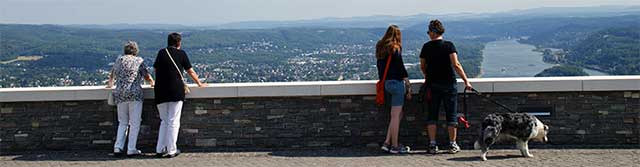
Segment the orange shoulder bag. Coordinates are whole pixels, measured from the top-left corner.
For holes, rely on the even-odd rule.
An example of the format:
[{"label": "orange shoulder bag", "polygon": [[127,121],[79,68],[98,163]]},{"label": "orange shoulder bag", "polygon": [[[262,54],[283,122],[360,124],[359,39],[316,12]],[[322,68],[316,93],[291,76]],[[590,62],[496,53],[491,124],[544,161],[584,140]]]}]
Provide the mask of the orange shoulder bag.
[{"label": "orange shoulder bag", "polygon": [[392,57],[392,55],[390,54],[387,61],[383,75],[383,78],[377,82],[376,87],[376,103],[379,107],[380,106],[384,105],[385,100],[384,97],[384,83],[386,79],[390,64]]}]

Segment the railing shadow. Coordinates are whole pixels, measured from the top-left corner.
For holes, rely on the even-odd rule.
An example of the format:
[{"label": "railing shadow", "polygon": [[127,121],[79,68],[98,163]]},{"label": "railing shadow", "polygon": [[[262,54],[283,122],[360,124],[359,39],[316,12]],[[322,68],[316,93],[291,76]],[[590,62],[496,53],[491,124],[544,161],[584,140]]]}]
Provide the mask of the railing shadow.
[{"label": "railing shadow", "polygon": [[[280,150],[274,149],[260,149],[256,150],[252,149],[217,149],[191,150],[183,153],[198,157],[198,154],[219,154],[214,157],[236,156],[253,156],[260,157],[264,156],[279,157],[288,157],[292,158],[301,157],[319,157],[342,158],[373,157],[419,155],[425,155],[430,156],[423,150],[413,151],[409,154],[401,154],[399,155],[386,153],[378,149],[368,148],[328,148],[326,149],[284,149]],[[149,152],[139,156],[131,157],[115,157],[112,153],[101,151],[43,151],[41,152],[28,152],[16,153],[1,155],[12,158],[5,158],[15,161],[99,161],[112,161],[136,159],[160,159],[155,157],[153,153]]]},{"label": "railing shadow", "polygon": [[10,160],[17,161],[114,161],[128,159],[149,159],[156,158],[151,154],[146,154],[138,156],[132,157],[128,157],[124,156],[116,157],[111,153],[106,152],[88,151],[77,151],[73,152],[65,151],[56,151],[52,152],[50,151],[48,152],[31,152],[19,153],[4,155],[2,156],[15,156]]},{"label": "railing shadow", "polygon": [[[480,157],[478,156],[471,156],[469,157],[457,157],[446,159],[450,161],[468,162],[481,161]],[[494,156],[487,156],[487,159],[490,160],[502,160],[520,158],[524,158],[523,156],[519,155],[496,155]]]},{"label": "railing shadow", "polygon": [[[450,155],[452,154],[440,153],[435,155],[429,154],[424,149],[414,150],[409,154],[392,154],[386,153],[376,148],[329,148],[307,149],[252,149],[230,148],[219,148],[217,149],[189,149],[180,156],[193,157],[276,157],[297,158],[315,158],[319,157],[334,158],[382,157],[389,156],[423,156],[427,157],[434,156]],[[97,162],[126,160],[137,159],[162,159],[155,157],[153,151],[147,150],[144,155],[133,157],[114,157],[112,153],[104,150],[84,150],[82,151],[50,151],[20,152],[0,155],[0,160],[27,161],[82,161]],[[470,156],[467,154],[458,155],[445,160],[451,161],[466,162],[480,161],[479,151],[477,155]],[[487,160],[500,160],[519,159],[524,157],[518,154],[508,153],[499,153],[501,154],[487,156]],[[550,149],[567,149],[565,148],[536,148],[541,150]],[[510,148],[505,150],[513,151],[514,153],[519,151]],[[501,147],[497,145],[497,148],[508,148],[505,146]],[[468,152],[476,150],[464,150]]]},{"label": "railing shadow", "polygon": [[269,154],[270,156],[285,157],[370,157],[389,156],[390,154],[382,152],[381,150],[367,149],[348,149],[330,149],[308,150],[285,150],[273,151]]},{"label": "railing shadow", "polygon": [[392,154],[384,152],[382,150],[371,148],[362,149],[358,148],[349,148],[339,149],[333,148],[335,149],[308,150],[292,151],[273,151],[269,154],[270,156],[291,157],[342,157],[346,158],[359,157],[371,157],[394,156],[407,156],[414,155],[435,156],[426,152],[426,150],[413,150],[407,154]]}]

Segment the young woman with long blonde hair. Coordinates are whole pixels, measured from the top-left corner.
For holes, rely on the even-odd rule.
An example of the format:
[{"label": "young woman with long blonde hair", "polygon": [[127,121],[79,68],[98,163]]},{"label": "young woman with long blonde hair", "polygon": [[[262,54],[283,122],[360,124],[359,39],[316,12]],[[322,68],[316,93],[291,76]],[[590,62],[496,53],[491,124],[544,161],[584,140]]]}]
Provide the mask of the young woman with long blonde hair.
[{"label": "young woman with long blonde hair", "polygon": [[[386,139],[381,149],[390,153],[396,154],[399,153],[409,153],[409,147],[403,146],[398,143],[398,138],[400,122],[402,118],[402,109],[405,98],[410,99],[412,94],[407,92],[411,88],[406,86],[409,84],[408,74],[404,66],[402,55],[402,35],[399,27],[395,25],[390,25],[384,36],[376,43],[376,54],[379,79],[384,81],[385,92],[390,98],[391,106],[390,119]],[[389,65],[386,78],[383,78],[387,64]]]}]

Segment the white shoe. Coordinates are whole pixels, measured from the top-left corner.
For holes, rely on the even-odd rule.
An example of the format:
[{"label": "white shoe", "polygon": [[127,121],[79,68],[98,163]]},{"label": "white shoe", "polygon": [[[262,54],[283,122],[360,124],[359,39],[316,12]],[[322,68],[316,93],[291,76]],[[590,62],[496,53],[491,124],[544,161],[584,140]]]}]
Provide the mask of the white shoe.
[{"label": "white shoe", "polygon": [[141,151],[136,149],[137,150],[128,150],[127,152],[127,156],[131,156],[140,155],[143,153]]},{"label": "white shoe", "polygon": [[455,154],[459,152],[460,151],[460,147],[456,144],[458,143],[452,143],[451,145],[450,143],[449,153],[451,154]]},{"label": "white shoe", "polygon": [[122,149],[116,148],[114,148],[113,155],[117,157],[118,157],[123,155],[123,153]]}]

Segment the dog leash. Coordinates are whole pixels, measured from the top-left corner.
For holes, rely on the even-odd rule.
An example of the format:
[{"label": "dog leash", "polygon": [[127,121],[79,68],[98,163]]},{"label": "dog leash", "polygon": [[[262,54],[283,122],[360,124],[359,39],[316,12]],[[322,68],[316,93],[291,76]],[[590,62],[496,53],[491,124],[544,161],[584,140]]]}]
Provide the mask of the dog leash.
[{"label": "dog leash", "polygon": [[[475,94],[483,98],[488,100],[497,105],[505,109],[510,112],[515,113],[516,111],[501,103],[488,97],[482,95],[482,93],[473,88],[471,88],[471,91]],[[467,96],[465,96],[464,95],[463,103],[466,103],[463,105],[465,105],[464,109],[465,111],[467,107],[466,100]],[[466,95],[467,91],[465,88],[464,93]]]},{"label": "dog leash", "polygon": [[468,110],[467,99],[468,97],[467,90],[468,89],[464,88],[463,99],[463,116],[459,117],[458,118],[459,122],[462,122],[464,125],[465,129],[468,129],[470,127],[469,123],[466,118],[468,115]]},{"label": "dog leash", "polygon": [[[465,88],[463,92],[463,112],[464,112],[463,116],[459,117],[458,118],[459,122],[462,122],[464,125],[466,130],[467,129],[470,127],[468,120],[466,118],[468,115],[468,107],[467,103],[468,93],[467,94],[468,89]],[[515,112],[515,111],[503,104],[488,97],[482,95],[482,93],[473,88],[471,88],[471,92],[483,98],[488,100],[497,105],[505,109],[510,112]]]}]

